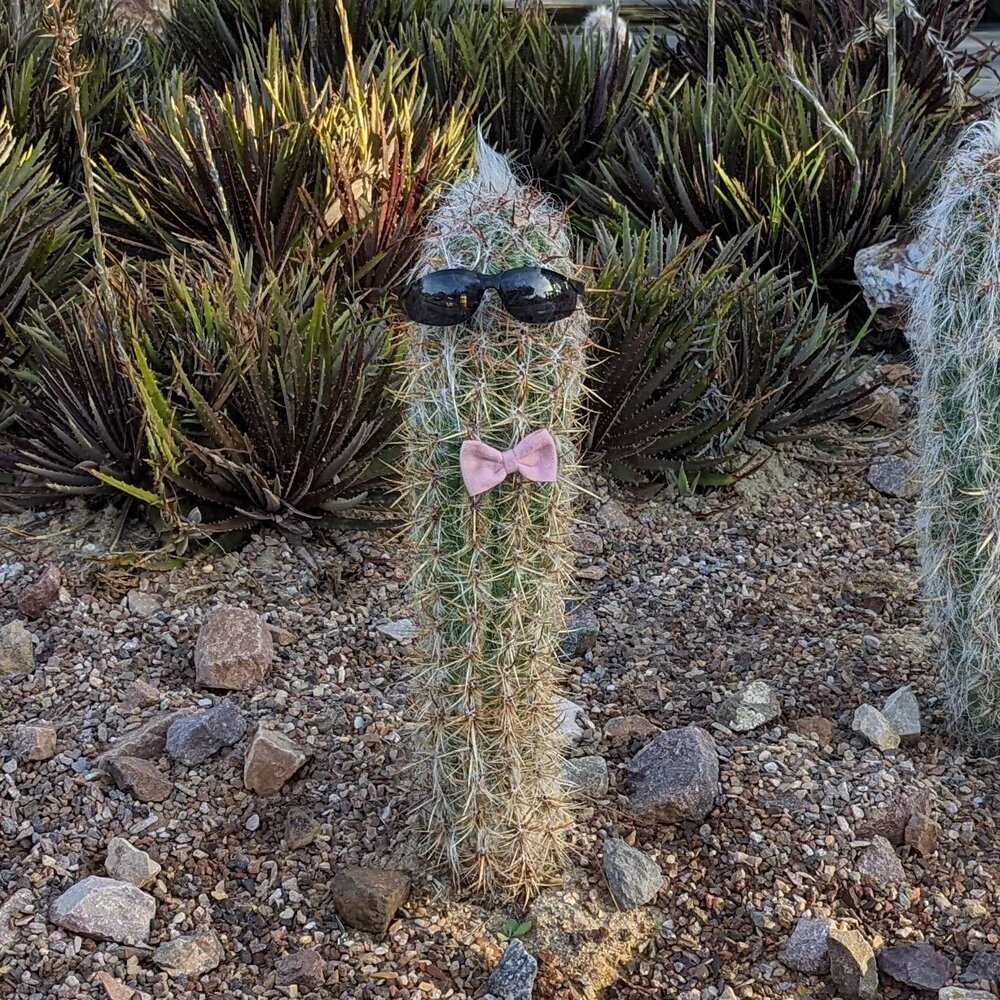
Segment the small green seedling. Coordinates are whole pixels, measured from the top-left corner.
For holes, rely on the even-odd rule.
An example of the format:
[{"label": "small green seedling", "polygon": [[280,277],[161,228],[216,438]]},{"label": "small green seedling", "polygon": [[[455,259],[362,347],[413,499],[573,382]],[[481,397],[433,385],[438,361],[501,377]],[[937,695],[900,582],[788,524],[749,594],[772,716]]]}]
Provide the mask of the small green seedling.
[{"label": "small green seedling", "polygon": [[520,939],[525,937],[533,928],[533,921],[529,919],[521,921],[516,918],[509,918],[504,923],[498,933],[498,938],[501,943],[506,943],[514,939]]}]

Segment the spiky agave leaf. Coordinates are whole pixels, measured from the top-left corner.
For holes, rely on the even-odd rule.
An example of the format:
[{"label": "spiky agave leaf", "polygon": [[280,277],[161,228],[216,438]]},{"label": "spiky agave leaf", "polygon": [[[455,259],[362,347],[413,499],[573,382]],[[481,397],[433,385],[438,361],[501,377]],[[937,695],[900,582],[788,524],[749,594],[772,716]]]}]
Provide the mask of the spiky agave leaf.
[{"label": "spiky agave leaf", "polygon": [[576,181],[581,210],[612,214],[622,205],[645,223],[656,217],[681,224],[690,237],[712,232],[729,239],[757,226],[761,236],[753,251],[765,253],[771,265],[782,265],[820,284],[825,296],[838,305],[854,297],[853,258],[856,251],[879,240],[894,225],[907,218],[932,181],[949,136],[945,122],[927,117],[919,97],[905,88],[900,90],[893,125],[887,132],[883,114],[886,97],[873,76],[858,91],[846,70],[824,86],[815,65],[798,59],[793,66],[799,80],[816,89],[815,101],[747,40],[739,52],[729,52],[727,75],[713,87],[710,101],[706,80],[686,81],[675,94],[658,96],[647,116],[625,140],[621,155],[604,158],[598,181]]},{"label": "spiky agave leaf", "polygon": [[403,49],[419,55],[422,75],[437,106],[445,110],[460,101],[474,106],[488,141],[527,168],[533,178],[558,186],[565,174],[582,173],[637,119],[639,98],[645,96],[653,85],[648,73],[650,46],[633,44],[626,31],[567,33],[539,2],[506,8],[501,0],[463,6],[461,16],[449,20],[447,32],[434,23],[411,18],[396,36]]},{"label": "spiky agave leaf", "polygon": [[[194,534],[219,534],[267,522],[293,527],[375,504],[386,468],[379,458],[399,418],[387,387],[391,368],[385,362],[388,326],[384,310],[363,311],[336,301],[333,289],[303,266],[259,277],[250,261],[232,258],[228,271],[216,261],[198,266],[177,260],[150,284],[159,290],[136,308],[138,334],[131,348],[133,377],[142,385],[148,445],[160,492],[172,497],[173,528]],[[195,503],[205,516],[195,525],[179,514]],[[159,337],[163,338],[159,365],[149,346]]]},{"label": "spiky agave leaf", "polygon": [[116,314],[100,296],[91,294],[54,312],[35,313],[21,324],[18,332],[27,351],[17,373],[23,381],[23,401],[18,410],[15,431],[4,443],[0,469],[13,477],[13,484],[0,487],[0,496],[8,502],[24,506],[47,505],[72,496],[123,496],[114,483],[142,489],[150,480],[143,430],[143,408],[127,369]]},{"label": "spiky agave leaf", "polygon": [[180,78],[160,112],[140,117],[122,169],[107,168],[102,181],[102,197],[118,244],[152,257],[234,245],[263,269],[277,272],[287,263],[315,257],[339,259],[346,288],[358,294],[393,283],[411,261],[422,215],[439,185],[455,175],[467,154],[469,140],[462,112],[430,116],[412,68],[392,58],[377,72],[352,64],[341,89],[304,82],[298,64],[283,63],[276,36],[272,35],[267,65],[222,92],[191,93],[190,82]]},{"label": "spiky agave leaf", "polygon": [[[16,135],[36,144],[45,139],[56,176],[71,187],[79,187],[81,177],[80,149],[71,115],[70,103],[57,74],[56,53],[61,41],[54,37],[47,10],[50,0],[21,0],[16,6],[8,2],[0,5],[0,106],[4,107]],[[93,154],[115,158],[119,143],[130,131],[133,99],[141,103],[147,83],[157,72],[149,38],[140,28],[129,26],[117,15],[115,0],[62,0],[62,20],[76,32],[74,52],[81,74],[79,79],[80,107]]]},{"label": "spiky agave leaf", "polygon": [[739,278],[748,235],[720,248],[706,235],[686,242],[677,226],[667,230],[655,219],[648,228],[634,227],[626,214],[615,229],[599,224],[592,261],[595,271],[590,283],[593,320],[602,358],[592,372],[594,405],[587,447],[589,461],[605,464],[618,479],[634,483],[668,476],[713,483],[728,480],[748,409],[737,405],[716,389],[718,362],[724,346],[724,328],[738,299],[741,284],[753,279],[749,273]]},{"label": "spiky agave leaf", "polygon": [[[842,60],[847,59],[851,76],[859,83],[875,75],[884,89],[888,86],[891,67],[888,4],[883,0],[715,0],[716,71],[725,73],[728,51],[739,49],[747,33],[772,57],[782,57],[788,37],[796,51],[817,56],[825,79],[839,74]],[[964,111],[977,102],[972,87],[993,57],[989,47],[970,47],[964,43],[982,18],[985,0],[909,0],[892,5],[895,10],[895,61],[901,84],[918,93],[929,110]],[[673,40],[657,44],[655,61],[665,63],[673,73],[692,73],[704,76],[707,70],[709,0],[668,0],[658,7]]]}]

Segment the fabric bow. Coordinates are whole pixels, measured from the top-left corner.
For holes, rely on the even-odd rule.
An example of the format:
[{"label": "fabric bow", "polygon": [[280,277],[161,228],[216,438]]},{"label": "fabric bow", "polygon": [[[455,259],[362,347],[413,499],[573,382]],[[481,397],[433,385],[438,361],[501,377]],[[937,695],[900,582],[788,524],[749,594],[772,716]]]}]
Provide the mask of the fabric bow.
[{"label": "fabric bow", "polygon": [[460,466],[466,489],[472,497],[493,489],[514,472],[533,482],[556,482],[558,475],[558,455],[556,442],[552,434],[546,429],[540,429],[529,434],[507,451],[500,451],[478,440],[468,440],[462,443],[460,454]]}]

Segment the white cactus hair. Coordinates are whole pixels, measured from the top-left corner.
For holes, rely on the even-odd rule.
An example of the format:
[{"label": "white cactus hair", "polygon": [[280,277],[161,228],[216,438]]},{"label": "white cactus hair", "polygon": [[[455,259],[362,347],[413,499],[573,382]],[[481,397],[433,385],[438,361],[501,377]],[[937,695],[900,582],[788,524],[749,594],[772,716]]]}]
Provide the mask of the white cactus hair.
[{"label": "white cactus hair", "polygon": [[600,40],[606,47],[609,43],[615,38],[620,46],[625,47],[630,43],[630,34],[628,24],[617,12],[617,5],[602,5],[593,8],[586,16],[582,24],[582,30],[584,35]]},{"label": "white cactus hair", "polygon": [[918,513],[918,534],[925,594],[931,617],[943,641],[942,685],[960,735],[979,750],[995,753],[1000,747],[1000,499],[1000,114],[971,125],[962,137],[922,218],[920,239],[928,251],[922,276],[914,288],[909,335],[920,368],[918,437],[923,487]]}]

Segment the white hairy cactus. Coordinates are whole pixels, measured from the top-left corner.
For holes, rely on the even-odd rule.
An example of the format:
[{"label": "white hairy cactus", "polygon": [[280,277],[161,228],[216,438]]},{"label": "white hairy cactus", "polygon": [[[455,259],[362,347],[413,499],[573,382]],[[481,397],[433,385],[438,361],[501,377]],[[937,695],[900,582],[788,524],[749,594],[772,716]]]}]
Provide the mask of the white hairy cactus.
[{"label": "white hairy cactus", "polygon": [[[469,324],[444,328],[410,324],[405,402],[405,490],[416,562],[412,585],[428,635],[414,681],[415,730],[430,790],[425,812],[430,854],[446,861],[459,888],[526,898],[561,876],[569,811],[562,785],[562,749],[555,706],[560,676],[556,652],[564,621],[564,590],[569,585],[571,561],[565,542],[570,523],[577,446],[582,433],[579,414],[589,328],[582,304],[570,318],[546,325],[526,325],[510,317],[490,291]],[[570,240],[563,213],[538,192],[517,182],[506,160],[480,142],[478,170],[448,192],[431,220],[416,274],[457,266],[491,274],[522,266],[543,266],[573,277]],[[532,483],[516,474],[474,499],[465,490],[458,461],[461,442],[475,438],[502,450],[542,427],[554,434],[561,467],[556,483]]]},{"label": "white hairy cactus", "polygon": [[924,585],[930,613],[943,642],[942,682],[959,734],[983,752],[1000,750],[1000,426],[1000,116],[971,125],[962,138],[923,217],[921,240],[927,254],[914,292],[909,335],[921,372],[919,387],[919,446],[923,483],[918,522]]}]

